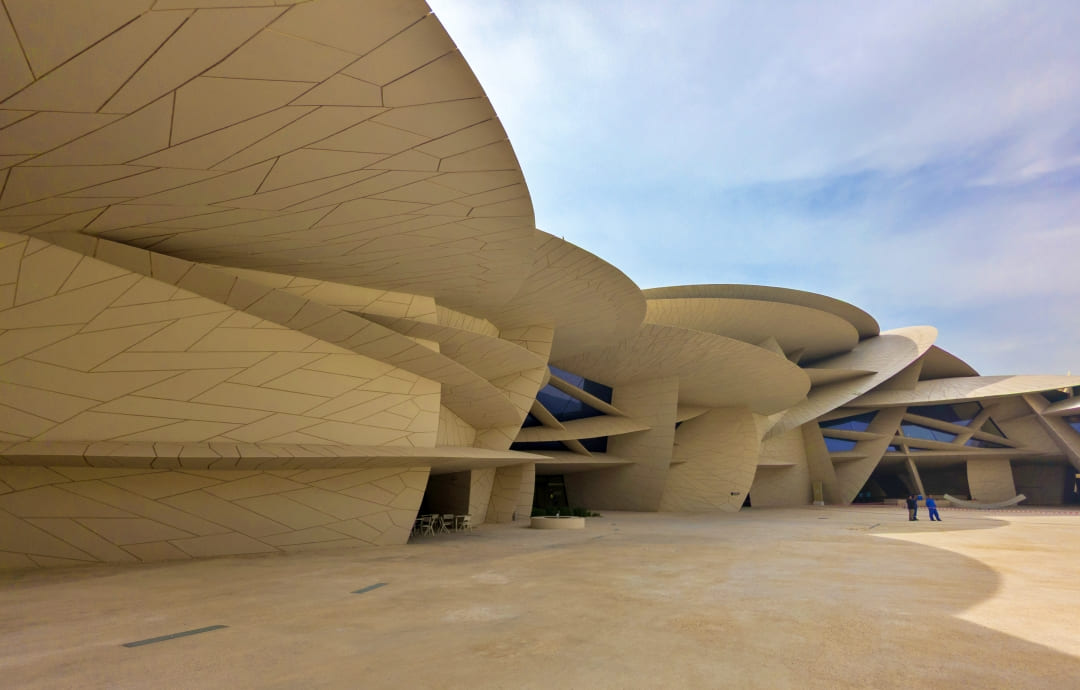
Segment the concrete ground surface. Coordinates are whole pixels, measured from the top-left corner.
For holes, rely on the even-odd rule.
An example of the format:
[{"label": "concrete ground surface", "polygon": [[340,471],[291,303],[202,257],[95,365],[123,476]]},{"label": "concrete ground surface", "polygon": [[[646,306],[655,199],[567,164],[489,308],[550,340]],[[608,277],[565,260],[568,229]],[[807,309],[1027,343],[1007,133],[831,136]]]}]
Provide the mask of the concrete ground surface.
[{"label": "concrete ground surface", "polygon": [[[943,508],[944,523],[908,522],[903,508],[877,507],[762,509],[711,515],[606,513],[581,531],[537,531],[517,525],[485,525],[470,533],[416,539],[407,546],[154,564],[29,571],[0,574],[0,686],[11,688],[668,688],[1080,688],[1080,516],[1049,510],[990,513]],[[122,644],[215,625],[228,627],[135,647]]]}]

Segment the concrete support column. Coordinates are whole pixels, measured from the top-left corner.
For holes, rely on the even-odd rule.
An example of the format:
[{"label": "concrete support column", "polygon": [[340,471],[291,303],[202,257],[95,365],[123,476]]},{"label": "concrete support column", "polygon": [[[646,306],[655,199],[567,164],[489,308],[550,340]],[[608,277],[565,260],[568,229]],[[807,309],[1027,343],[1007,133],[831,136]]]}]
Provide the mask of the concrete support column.
[{"label": "concrete support column", "polygon": [[913,485],[918,495],[923,495],[924,497],[926,493],[918,471],[917,467],[912,459],[909,456],[906,460],[906,466]]},{"label": "concrete support column", "polygon": [[720,510],[734,512],[741,508],[753,482],[757,463],[759,437],[752,413],[747,408],[718,408],[683,423],[675,432],[675,444],[672,459],[660,505],[660,511],[693,512]]},{"label": "concrete support column", "polygon": [[655,511],[659,509],[672,455],[678,399],[678,378],[672,377],[621,385],[614,387],[612,404],[630,416],[649,425],[649,430],[610,437],[606,451],[609,457],[632,461],[632,465],[606,470],[575,473],[566,487],[571,501],[588,509]]},{"label": "concrete support column", "polygon": [[812,500],[810,473],[807,461],[805,444],[802,434],[799,430],[791,430],[764,441],[760,444],[758,463],[751,490],[752,505],[756,507],[768,507],[808,505]]},{"label": "concrete support column", "polygon": [[816,421],[804,424],[800,427],[805,447],[805,455],[809,471],[809,480],[811,485],[815,482],[822,482],[823,499],[826,504],[839,504],[843,502],[839,488],[835,469],[832,462],[831,457],[819,427]]},{"label": "concrete support column", "polygon": [[[494,523],[507,523],[512,522],[518,510],[522,489],[521,485],[526,474],[524,465],[516,465],[497,468],[494,475],[492,491],[485,522]],[[531,480],[534,476],[534,471],[528,473]]]},{"label": "concrete support column", "polygon": [[969,487],[972,499],[983,502],[993,502],[1004,501],[1014,497],[1016,492],[1010,460],[1006,459],[980,460],[970,460],[966,462]]},{"label": "concrete support column", "polygon": [[470,475],[468,510],[474,524],[480,524],[485,522],[489,507],[495,477],[496,469],[471,470]]}]

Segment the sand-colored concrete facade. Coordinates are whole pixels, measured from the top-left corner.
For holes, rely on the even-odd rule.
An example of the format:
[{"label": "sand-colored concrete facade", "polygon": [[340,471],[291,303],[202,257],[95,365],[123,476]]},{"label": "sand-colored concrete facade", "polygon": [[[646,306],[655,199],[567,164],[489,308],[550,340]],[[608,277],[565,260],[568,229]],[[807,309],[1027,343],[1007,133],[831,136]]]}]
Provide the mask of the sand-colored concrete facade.
[{"label": "sand-colored concrete facade", "polygon": [[524,176],[492,106],[453,42],[422,0],[263,2],[126,0],[91,6],[6,0],[0,30],[0,567],[151,560],[405,542],[421,509],[471,514],[474,522],[518,521],[556,493],[534,497],[536,486],[562,487],[559,501],[592,509],[734,512],[748,499],[759,505],[839,504],[908,490],[998,502],[1021,489],[1047,503],[1067,501],[1069,464],[1080,470],[1080,377],[982,377],[957,357],[934,346],[936,329],[923,326],[881,332],[871,315],[838,299],[780,288],[720,284],[643,290],[603,259],[537,229]]}]

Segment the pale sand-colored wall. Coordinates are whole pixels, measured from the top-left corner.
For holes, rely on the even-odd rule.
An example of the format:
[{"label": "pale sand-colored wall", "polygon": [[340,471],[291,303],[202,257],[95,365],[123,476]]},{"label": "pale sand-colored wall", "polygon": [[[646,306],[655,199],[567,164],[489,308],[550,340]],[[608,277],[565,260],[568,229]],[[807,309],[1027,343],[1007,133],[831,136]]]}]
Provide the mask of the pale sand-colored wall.
[{"label": "pale sand-colored wall", "polygon": [[1067,491],[1071,493],[1074,483],[1075,469],[1057,464],[1049,464],[1013,461],[1011,465],[1016,492],[1024,494],[1027,498],[1023,505],[1062,505]]},{"label": "pale sand-colored wall", "polygon": [[144,275],[36,239],[4,234],[1,238],[5,275],[19,276],[6,301],[0,304],[0,372],[4,405],[0,407],[0,440],[201,442],[205,441],[434,446],[438,424],[440,387],[437,382]]},{"label": "pale sand-colored wall", "polygon": [[496,468],[486,518],[486,522],[497,523],[506,523],[511,522],[516,518],[527,518],[529,514],[528,509],[523,513],[519,511],[523,492],[528,492],[530,507],[535,476],[531,469],[533,465],[515,465]]},{"label": "pale sand-colored wall", "polygon": [[811,482],[819,481],[822,483],[823,499],[825,503],[830,505],[843,503],[842,493],[833,463],[819,426],[815,420],[799,426],[804,443],[809,473]]},{"label": "pale sand-colored wall", "polygon": [[989,503],[1008,500],[1015,496],[1016,492],[1010,460],[1004,459],[970,460],[966,462],[968,482],[972,500]]},{"label": "pale sand-colored wall", "polygon": [[741,507],[752,485],[758,460],[759,437],[752,413],[747,408],[719,408],[682,423],[676,431],[671,465],[668,471],[659,509],[663,511],[679,511],[696,512],[718,510],[733,512]]},{"label": "pale sand-colored wall", "polygon": [[[750,492],[752,505],[756,507],[770,507],[808,505],[812,500],[809,467],[807,463],[806,450],[802,433],[798,428],[766,440],[761,443],[759,454],[759,463]],[[769,466],[770,464],[781,465],[789,462],[791,466]]]},{"label": "pale sand-colored wall", "polygon": [[474,428],[445,406],[440,406],[440,412],[438,430],[435,446],[455,446],[470,447],[474,444],[477,433]]},{"label": "pale sand-colored wall", "polygon": [[474,524],[480,524],[485,522],[488,513],[495,476],[497,470],[493,468],[487,469],[475,469],[470,472],[469,507],[468,511]]},{"label": "pale sand-colored wall", "polygon": [[655,511],[659,508],[673,450],[679,383],[677,378],[672,377],[636,383],[623,384],[614,388],[612,404],[628,415],[649,425],[650,430],[611,437],[608,442],[607,455],[617,458],[634,461],[633,465],[604,470],[577,473],[568,478],[567,489],[571,502],[590,509]]},{"label": "pale sand-colored wall", "polygon": [[338,547],[404,544],[407,540],[427,482],[428,468],[328,469],[256,471],[208,470],[154,470],[118,468],[0,466],[0,569],[110,561],[151,561]]}]

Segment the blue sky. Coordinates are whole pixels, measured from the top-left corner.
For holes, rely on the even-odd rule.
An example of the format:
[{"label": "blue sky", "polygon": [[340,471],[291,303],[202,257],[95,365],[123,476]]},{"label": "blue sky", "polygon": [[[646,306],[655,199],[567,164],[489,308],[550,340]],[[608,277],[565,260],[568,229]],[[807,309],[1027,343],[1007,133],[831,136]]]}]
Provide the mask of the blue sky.
[{"label": "blue sky", "polygon": [[700,283],[755,283],[820,292],[852,303],[871,313],[885,329],[925,323],[939,327],[938,343],[986,374],[1080,372],[1080,3],[1072,1],[866,2],[862,0],[805,2],[542,0],[428,0],[487,90],[519,157],[534,203],[538,226],[614,263],[642,287]]}]

